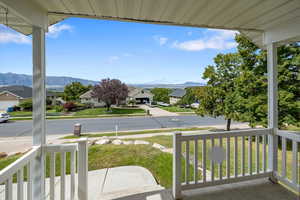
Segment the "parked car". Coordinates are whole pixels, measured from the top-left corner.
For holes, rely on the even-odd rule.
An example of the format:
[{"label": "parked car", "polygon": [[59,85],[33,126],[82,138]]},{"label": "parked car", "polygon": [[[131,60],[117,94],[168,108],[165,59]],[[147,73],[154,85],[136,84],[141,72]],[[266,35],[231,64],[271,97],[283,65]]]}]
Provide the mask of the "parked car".
[{"label": "parked car", "polygon": [[3,122],[7,122],[10,118],[10,116],[6,113],[0,113],[0,123]]}]

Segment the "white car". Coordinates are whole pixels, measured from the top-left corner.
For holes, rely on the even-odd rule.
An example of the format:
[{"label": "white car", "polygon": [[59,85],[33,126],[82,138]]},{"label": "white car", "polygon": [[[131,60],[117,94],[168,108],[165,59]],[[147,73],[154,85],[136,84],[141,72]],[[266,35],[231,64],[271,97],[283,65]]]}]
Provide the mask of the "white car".
[{"label": "white car", "polygon": [[7,122],[10,118],[10,116],[6,113],[0,113],[0,123],[3,122]]}]

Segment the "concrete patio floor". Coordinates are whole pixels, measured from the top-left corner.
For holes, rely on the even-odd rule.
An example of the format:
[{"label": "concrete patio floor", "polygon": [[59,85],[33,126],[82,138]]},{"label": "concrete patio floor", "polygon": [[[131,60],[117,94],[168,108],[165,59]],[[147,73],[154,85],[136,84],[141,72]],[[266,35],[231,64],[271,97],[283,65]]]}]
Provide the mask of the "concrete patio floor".
[{"label": "concrete patio floor", "polygon": [[278,184],[274,184],[270,182],[267,178],[259,179],[248,181],[231,184],[222,185],[204,188],[187,191],[183,191],[184,200],[300,200],[299,196],[286,189],[282,185]]},{"label": "concrete patio floor", "polygon": [[[159,185],[157,183],[152,174],[147,169],[137,166],[125,166],[123,167],[110,168],[92,171],[89,171],[88,192],[88,200],[107,200],[111,199],[118,200],[173,200],[171,189],[166,189]],[[263,179],[259,179],[231,184],[222,185],[186,191],[183,192],[183,200],[300,200],[299,196],[286,189],[281,184],[274,184],[264,177]],[[55,199],[60,199],[60,177],[56,177],[55,192]],[[70,176],[66,175],[66,199],[70,199]],[[46,193],[48,194],[46,199],[49,199],[49,180],[47,177],[46,182]],[[0,199],[4,199],[4,187],[0,185]],[[17,199],[16,195],[17,185],[13,185],[14,194],[13,199]],[[24,191],[26,196],[26,183],[24,183]]]}]

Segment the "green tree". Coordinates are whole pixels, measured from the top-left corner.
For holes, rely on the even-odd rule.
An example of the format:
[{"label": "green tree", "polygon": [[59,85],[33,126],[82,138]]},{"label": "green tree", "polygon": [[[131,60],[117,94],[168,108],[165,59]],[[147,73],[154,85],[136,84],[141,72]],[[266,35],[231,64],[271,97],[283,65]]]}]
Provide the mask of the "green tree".
[{"label": "green tree", "polygon": [[186,105],[191,105],[191,104],[196,102],[198,99],[196,93],[197,95],[197,90],[201,87],[188,87],[190,88],[185,88],[186,92],[186,93],[179,102],[179,104]]},{"label": "green tree", "polygon": [[213,117],[224,116],[227,121],[227,130],[230,130],[231,122],[232,118],[238,120],[239,116],[236,107],[235,109],[236,101],[234,89],[234,82],[236,77],[239,76],[239,69],[241,61],[239,55],[235,53],[231,53],[227,54],[219,54],[214,58],[215,66],[207,66],[203,75],[203,79],[207,80],[207,86],[203,89],[198,97],[200,101],[199,107],[197,110],[197,114],[202,115],[200,116],[208,115]]},{"label": "green tree", "polygon": [[[260,125],[267,126],[267,72],[266,51],[260,49],[254,44],[246,38],[241,35],[237,35],[236,40],[238,43],[238,53],[240,54],[242,62],[240,70],[240,76],[236,78],[235,85],[238,110],[241,113],[240,118],[244,121],[248,121],[251,126]],[[278,104],[279,116],[279,126],[282,127],[289,124],[299,126],[300,116],[300,61],[300,47],[298,42],[290,45],[285,45],[278,48],[278,88],[279,100]]]},{"label": "green tree", "polygon": [[25,99],[27,100],[23,100],[23,101],[19,103],[19,106],[24,110],[28,111],[32,111],[33,104],[32,103],[32,99]]},{"label": "green tree", "polygon": [[171,89],[165,88],[153,88],[152,90],[151,88],[151,92],[154,96],[153,97],[153,101],[158,102],[170,103],[169,102],[169,94],[171,93]]},{"label": "green tree", "polygon": [[64,91],[64,100],[69,101],[75,101],[79,100],[80,95],[81,95],[86,92],[92,87],[88,86],[85,86],[79,82],[72,82],[72,83],[65,86]]}]

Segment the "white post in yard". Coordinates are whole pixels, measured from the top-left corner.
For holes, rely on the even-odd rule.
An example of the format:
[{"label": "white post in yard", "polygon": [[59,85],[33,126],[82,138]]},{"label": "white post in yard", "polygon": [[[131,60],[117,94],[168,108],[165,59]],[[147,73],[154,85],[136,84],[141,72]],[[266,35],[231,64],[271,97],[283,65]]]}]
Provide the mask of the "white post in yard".
[{"label": "white post in yard", "polygon": [[175,132],[173,136],[173,195],[174,199],[181,199],[181,135],[183,135],[179,132]]},{"label": "white post in yard", "polygon": [[[46,141],[46,131],[45,127],[46,121],[46,99],[45,78],[46,80],[45,71],[45,30],[39,27],[33,26],[32,41],[33,55],[32,53],[33,59],[33,118],[33,145],[44,145]],[[37,156],[34,162],[33,169],[33,188],[33,199],[44,199],[45,195],[45,166],[44,158],[45,156],[43,150],[42,150],[39,156]]]},{"label": "white post in yard", "polygon": [[268,77],[268,127],[272,129],[272,133],[269,135],[268,140],[268,147],[269,151],[268,162],[268,166],[269,170],[273,172],[272,174],[271,181],[276,182],[277,182],[275,175],[277,171],[277,167],[278,163],[277,164],[278,156],[278,138],[277,134],[278,126],[278,83],[277,78],[278,74],[277,65],[277,48],[275,43],[271,43],[267,45],[267,55]]}]

